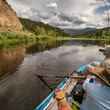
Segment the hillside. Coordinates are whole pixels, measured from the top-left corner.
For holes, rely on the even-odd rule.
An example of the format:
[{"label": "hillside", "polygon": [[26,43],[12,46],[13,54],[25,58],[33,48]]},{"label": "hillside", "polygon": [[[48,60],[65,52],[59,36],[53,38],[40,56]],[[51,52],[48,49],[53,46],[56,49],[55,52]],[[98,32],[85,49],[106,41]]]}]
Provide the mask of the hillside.
[{"label": "hillside", "polygon": [[93,31],[88,33],[77,35],[73,37],[83,38],[86,38],[91,39],[92,38],[97,39],[101,39],[110,40],[110,28],[104,28],[102,29],[98,29],[94,30],[94,33]]},{"label": "hillside", "polygon": [[90,34],[95,33],[97,29],[95,28],[85,28],[83,29],[64,29],[64,32],[72,36],[84,34]]},{"label": "hillside", "polygon": [[22,30],[22,26],[18,18],[17,17],[16,13],[14,11],[11,7],[6,1],[7,0],[0,0],[0,31],[18,31]]},{"label": "hillside", "polygon": [[42,35],[40,34],[45,35],[47,35],[51,37],[56,37],[61,36],[65,37],[63,36],[70,36],[61,30],[61,29],[53,27],[47,24],[41,23],[43,22],[38,22],[32,21],[28,19],[26,19],[20,18],[20,20],[23,26],[25,32],[25,30],[26,30],[30,32],[35,34],[36,35]]},{"label": "hillside", "polygon": [[62,40],[65,37],[69,37],[69,35],[64,33],[64,32],[57,28],[55,28],[51,26],[47,25],[49,24],[44,24],[40,22],[36,22],[26,19],[19,18],[20,21],[23,27],[23,30],[19,32],[10,31],[6,31],[0,32],[0,46],[1,50],[3,48],[7,48],[14,47],[18,45],[22,45],[27,46],[36,44],[38,46],[43,46],[44,48],[48,46],[49,47],[53,46],[54,44],[55,46],[56,40],[60,37]]}]

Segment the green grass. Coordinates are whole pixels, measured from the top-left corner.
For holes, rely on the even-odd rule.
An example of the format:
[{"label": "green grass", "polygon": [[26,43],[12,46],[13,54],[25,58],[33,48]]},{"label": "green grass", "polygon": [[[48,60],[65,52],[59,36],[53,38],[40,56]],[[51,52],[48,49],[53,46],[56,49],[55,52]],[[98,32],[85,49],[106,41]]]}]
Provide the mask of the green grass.
[{"label": "green grass", "polygon": [[36,46],[40,45],[41,47],[41,45],[45,47],[47,45],[50,47],[56,43],[56,39],[57,41],[56,37],[51,37],[47,35],[36,35],[31,33],[30,35],[29,33],[27,34],[23,32],[19,33],[13,32],[1,32],[0,35],[0,49],[11,48],[15,48],[17,46],[23,46],[28,47],[34,45],[38,45]]},{"label": "green grass", "polygon": [[77,38],[69,37],[63,37],[65,38],[61,37],[58,37],[57,40],[60,40],[58,41],[63,40],[65,41],[66,39],[67,41],[71,40],[84,41],[110,41],[110,39],[105,39],[99,38],[101,39],[91,38],[81,37]]},{"label": "green grass", "polygon": [[29,45],[30,43],[34,43],[35,41],[35,37],[33,36],[29,36],[25,34],[22,34],[14,32],[1,32],[0,35],[0,48],[2,49],[3,48],[7,48],[14,47],[18,45]]}]

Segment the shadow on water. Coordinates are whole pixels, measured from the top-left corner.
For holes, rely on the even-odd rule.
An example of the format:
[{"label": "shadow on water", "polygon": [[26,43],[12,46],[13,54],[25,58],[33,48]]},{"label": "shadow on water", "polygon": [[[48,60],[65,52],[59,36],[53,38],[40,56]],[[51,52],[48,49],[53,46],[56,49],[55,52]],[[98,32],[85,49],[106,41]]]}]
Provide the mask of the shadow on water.
[{"label": "shadow on water", "polygon": [[[1,51],[0,54],[0,71],[1,75],[6,73],[10,73],[12,75],[7,75],[9,76],[3,78],[0,82],[0,109],[3,110],[31,110],[37,105],[49,94],[50,90],[37,76],[38,75],[48,75],[51,77],[49,78],[45,78],[44,76],[44,80],[49,84],[49,86],[56,84],[58,84],[61,80],[62,79],[57,79],[50,76],[57,75],[66,75],[66,74],[71,72],[77,68],[81,64],[85,64],[95,60],[101,60],[105,57],[100,53],[98,52],[99,46],[93,45],[88,45],[79,43],[77,42],[71,41],[69,42],[57,42],[57,45],[54,41],[53,45],[49,45],[39,46],[39,47],[35,45],[28,48],[27,49],[19,47],[11,51],[7,50],[8,51]],[[63,45],[61,46],[58,45]],[[49,48],[54,48],[52,49]]]}]

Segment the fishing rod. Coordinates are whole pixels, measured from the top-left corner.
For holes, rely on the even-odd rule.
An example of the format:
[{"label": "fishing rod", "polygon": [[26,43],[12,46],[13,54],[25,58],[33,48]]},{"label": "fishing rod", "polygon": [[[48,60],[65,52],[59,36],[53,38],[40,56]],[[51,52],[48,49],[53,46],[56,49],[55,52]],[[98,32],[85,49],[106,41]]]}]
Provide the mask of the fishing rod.
[{"label": "fishing rod", "polygon": [[36,77],[40,79],[43,83],[45,85],[52,91],[53,91],[53,87],[52,89],[47,82],[46,82],[44,78],[54,78],[58,79],[56,78],[60,79],[69,78],[78,79],[76,80],[81,79],[83,80],[87,77],[83,76],[77,75],[76,71],[72,71],[70,74],[66,75],[59,75],[61,76],[57,75],[36,75]]},{"label": "fishing rod", "polygon": [[40,79],[41,82],[43,82],[43,84],[47,87],[52,91],[53,91],[53,87],[52,89],[47,82],[46,82],[44,78],[50,78],[51,77],[58,78],[63,79],[61,78],[66,78],[71,75],[74,73],[74,72],[73,70],[70,74],[70,75],[66,76],[55,76],[43,75],[36,75],[37,78]]},{"label": "fishing rod", "polygon": [[85,79],[87,77],[79,75],[78,75],[74,74],[76,75],[70,75],[72,76],[67,75],[63,76],[64,75],[60,76],[57,76],[53,75],[55,76],[49,75],[35,75],[39,77],[50,78],[57,78],[61,79],[64,78],[68,78],[81,79]]},{"label": "fishing rod", "polygon": [[44,79],[44,77],[40,75],[37,75],[37,77],[44,83],[42,84],[46,85],[52,92],[53,90]]}]

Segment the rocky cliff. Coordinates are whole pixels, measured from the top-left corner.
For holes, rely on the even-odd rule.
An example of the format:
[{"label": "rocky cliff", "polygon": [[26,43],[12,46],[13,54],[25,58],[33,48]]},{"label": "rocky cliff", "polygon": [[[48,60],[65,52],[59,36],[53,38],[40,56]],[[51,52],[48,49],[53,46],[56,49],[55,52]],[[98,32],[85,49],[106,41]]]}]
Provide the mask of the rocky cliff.
[{"label": "rocky cliff", "polygon": [[18,31],[22,30],[22,26],[19,20],[16,15],[16,14],[11,7],[7,2],[6,0],[0,0],[0,31]]}]

